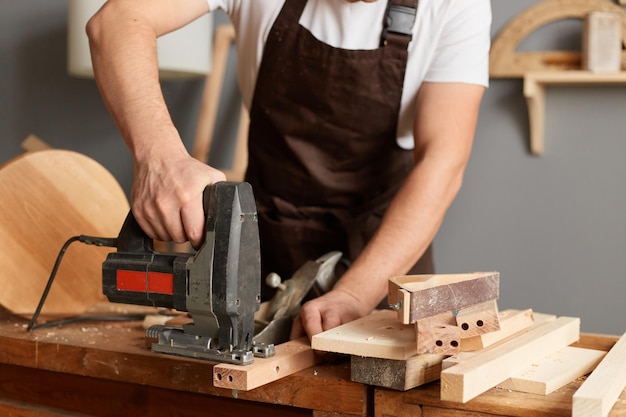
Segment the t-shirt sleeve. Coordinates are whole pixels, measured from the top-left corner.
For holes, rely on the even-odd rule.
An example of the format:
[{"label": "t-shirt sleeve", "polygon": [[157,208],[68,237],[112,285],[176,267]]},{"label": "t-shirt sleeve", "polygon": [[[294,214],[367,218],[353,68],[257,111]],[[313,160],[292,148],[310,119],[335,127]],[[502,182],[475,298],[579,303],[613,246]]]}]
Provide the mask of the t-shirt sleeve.
[{"label": "t-shirt sleeve", "polygon": [[431,63],[425,75],[424,81],[435,82],[458,82],[476,84],[488,86],[489,80],[489,52],[491,40],[490,36],[492,16],[490,0],[454,0],[449,10],[437,43]]}]

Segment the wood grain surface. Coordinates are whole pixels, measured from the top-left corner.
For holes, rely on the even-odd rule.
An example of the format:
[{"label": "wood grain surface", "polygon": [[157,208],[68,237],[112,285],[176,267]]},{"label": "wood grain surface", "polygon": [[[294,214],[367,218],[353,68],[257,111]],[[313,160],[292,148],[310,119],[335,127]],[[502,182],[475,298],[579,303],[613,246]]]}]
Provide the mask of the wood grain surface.
[{"label": "wood grain surface", "polygon": [[[35,152],[28,152],[9,161],[0,167],[0,193],[2,200],[0,207],[0,254],[2,266],[0,274],[0,306],[16,314],[28,315],[33,313],[44,289],[58,254],[65,242],[70,238],[77,235],[116,237],[129,210],[129,204],[124,192],[114,177],[100,164],[86,156],[69,150],[42,150]],[[75,242],[67,250],[43,310],[44,313],[65,314],[74,314],[82,312],[103,298],[101,286],[101,265],[107,253],[116,249],[90,246]]]}]

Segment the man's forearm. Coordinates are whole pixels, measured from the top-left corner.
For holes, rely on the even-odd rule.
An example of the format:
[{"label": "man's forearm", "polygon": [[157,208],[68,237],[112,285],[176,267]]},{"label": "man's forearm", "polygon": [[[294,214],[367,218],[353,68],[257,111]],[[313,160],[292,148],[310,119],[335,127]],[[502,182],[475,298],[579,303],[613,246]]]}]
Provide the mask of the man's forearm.
[{"label": "man's forearm", "polygon": [[133,10],[120,7],[119,3],[102,9],[87,25],[96,81],[104,101],[124,139],[136,159],[147,159],[155,141],[177,135],[168,113],[161,91],[158,76],[156,44],[156,34],[147,22],[138,17]]},{"label": "man's forearm", "polygon": [[461,186],[464,164],[424,160],[419,168],[414,169],[386,212],[380,227],[375,235],[352,266],[337,284],[336,289],[348,292],[369,307],[374,308],[387,294],[388,278],[395,276],[405,274],[421,257],[432,241],[448,209]]}]

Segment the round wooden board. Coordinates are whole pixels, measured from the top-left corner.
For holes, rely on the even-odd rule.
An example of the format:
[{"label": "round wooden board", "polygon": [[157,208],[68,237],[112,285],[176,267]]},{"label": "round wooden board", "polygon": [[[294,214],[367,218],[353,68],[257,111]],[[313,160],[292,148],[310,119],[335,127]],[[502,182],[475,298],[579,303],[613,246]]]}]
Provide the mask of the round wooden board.
[{"label": "round wooden board", "polygon": [[[118,182],[103,166],[86,156],[72,151],[62,150],[43,150],[24,154],[13,159],[0,167],[0,194],[2,201],[0,205],[0,266],[0,305],[14,314],[32,314],[35,310],[51,272],[58,254],[65,242],[73,236],[82,235],[105,237],[116,237],[129,210],[128,199]],[[52,314],[79,314],[100,301],[105,300],[102,291],[101,267],[106,255],[116,248],[97,247],[76,242],[71,244],[65,254],[42,312]]]}]

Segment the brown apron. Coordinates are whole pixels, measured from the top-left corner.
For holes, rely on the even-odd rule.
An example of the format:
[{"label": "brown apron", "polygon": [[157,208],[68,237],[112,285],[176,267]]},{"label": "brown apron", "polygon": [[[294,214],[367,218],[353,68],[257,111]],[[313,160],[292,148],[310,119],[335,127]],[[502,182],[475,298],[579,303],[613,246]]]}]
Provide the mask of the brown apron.
[{"label": "brown apron", "polygon": [[[268,36],[257,80],[250,114],[249,161],[246,180],[251,183],[257,200],[262,256],[263,273],[276,272],[284,279],[289,278],[301,265],[330,251],[340,250],[349,261],[354,260],[379,226],[382,215],[413,166],[413,151],[400,149],[395,140],[410,37],[388,33],[386,42],[375,50],[349,50],[332,47],[319,41],[298,22],[307,0],[286,0]],[[433,269],[430,247],[410,273],[431,273]],[[389,0],[394,3],[417,5],[417,0]],[[264,298],[272,290],[264,288]]]}]

